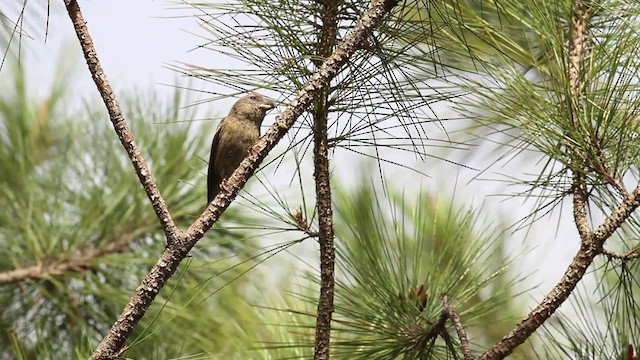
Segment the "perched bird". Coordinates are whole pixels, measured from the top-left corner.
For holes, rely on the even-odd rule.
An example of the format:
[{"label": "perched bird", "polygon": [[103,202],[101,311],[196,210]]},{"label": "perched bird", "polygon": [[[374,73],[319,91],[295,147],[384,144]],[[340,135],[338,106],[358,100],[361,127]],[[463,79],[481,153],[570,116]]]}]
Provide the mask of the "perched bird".
[{"label": "perched bird", "polygon": [[213,139],[209,161],[207,185],[207,203],[210,203],[220,190],[220,185],[223,179],[229,177],[247,155],[250,148],[256,143],[260,136],[260,127],[267,111],[275,108],[276,104],[272,99],[256,93],[251,93],[244,96],[235,103],[230,112],[220,123]]}]

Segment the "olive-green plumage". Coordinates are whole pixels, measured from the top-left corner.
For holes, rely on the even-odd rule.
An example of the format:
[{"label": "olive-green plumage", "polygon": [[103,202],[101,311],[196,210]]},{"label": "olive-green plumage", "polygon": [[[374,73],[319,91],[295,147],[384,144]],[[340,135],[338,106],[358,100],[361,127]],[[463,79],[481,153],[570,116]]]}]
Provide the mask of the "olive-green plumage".
[{"label": "olive-green plumage", "polygon": [[260,135],[260,126],[267,111],[273,109],[276,105],[274,101],[257,93],[250,93],[237,101],[233,106],[230,112],[220,123],[212,142],[208,171],[207,188],[208,192],[207,203],[211,202],[220,190],[220,185],[223,179],[229,177],[247,155],[249,148],[256,143]]}]

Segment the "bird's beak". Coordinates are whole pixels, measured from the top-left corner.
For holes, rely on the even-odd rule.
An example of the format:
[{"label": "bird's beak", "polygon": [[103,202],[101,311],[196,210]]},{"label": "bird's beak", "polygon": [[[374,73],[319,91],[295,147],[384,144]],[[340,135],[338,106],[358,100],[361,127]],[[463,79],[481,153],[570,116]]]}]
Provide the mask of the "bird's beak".
[{"label": "bird's beak", "polygon": [[265,97],[263,103],[259,106],[262,108],[266,110],[270,110],[276,107],[277,105],[276,101],[270,98]]}]

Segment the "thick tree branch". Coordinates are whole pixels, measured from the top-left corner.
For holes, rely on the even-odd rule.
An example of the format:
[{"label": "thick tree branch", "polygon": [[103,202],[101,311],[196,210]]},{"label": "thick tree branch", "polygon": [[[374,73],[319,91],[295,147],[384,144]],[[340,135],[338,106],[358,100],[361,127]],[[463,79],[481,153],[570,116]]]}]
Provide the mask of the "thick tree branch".
[{"label": "thick tree branch", "polygon": [[77,1],[73,0],[64,0],[65,4],[81,46],[87,64],[93,79],[106,107],[113,126],[134,167],[140,181],[165,232],[168,241],[174,241],[179,237],[178,230],[163,198],[160,193],[148,167],[145,162],[124,119],[124,115],[102,68],[85,21]]},{"label": "thick tree branch", "polygon": [[111,120],[118,135],[129,156],[162,224],[168,239],[168,246],[152,269],[143,280],[107,335],[93,353],[92,359],[108,359],[116,357],[124,350],[126,340],[162,288],[194,245],[217,220],[269,152],[286,133],[296,120],[301,115],[359,47],[359,45],[390,10],[397,5],[397,0],[377,0],[348,35],[337,47],[333,54],[325,60],[320,68],[305,85],[287,109],[278,117],[276,122],[250,151],[239,167],[221,186],[221,191],[192,225],[183,234],[177,229],[133,139],[127,128],[113,93],[99,64],[95,50],[76,0],[65,0],[65,4],[77,34],[91,74],[108,109]]},{"label": "thick tree branch", "polygon": [[[317,309],[316,330],[316,336],[314,360],[329,359],[331,320],[334,307],[334,294],[335,280],[334,275],[335,259],[334,236],[332,217],[329,164],[328,153],[327,128],[327,112],[315,118],[314,135],[314,150],[316,194],[317,202],[319,225],[320,270],[321,284],[319,300]],[[327,98],[321,95],[325,110]]]},{"label": "thick tree branch", "polygon": [[[330,358],[330,347],[331,320],[334,309],[335,267],[335,249],[334,244],[333,215],[331,205],[331,200],[327,129],[329,109],[330,84],[326,83],[323,87],[314,104],[313,113],[314,124],[313,128],[314,140],[314,172],[316,196],[319,223],[320,289],[316,320],[316,329],[314,353],[314,360],[325,360]],[[337,38],[338,25],[337,20],[337,1],[326,0],[322,4],[321,30],[317,41],[317,52],[321,60],[330,56]]]}]

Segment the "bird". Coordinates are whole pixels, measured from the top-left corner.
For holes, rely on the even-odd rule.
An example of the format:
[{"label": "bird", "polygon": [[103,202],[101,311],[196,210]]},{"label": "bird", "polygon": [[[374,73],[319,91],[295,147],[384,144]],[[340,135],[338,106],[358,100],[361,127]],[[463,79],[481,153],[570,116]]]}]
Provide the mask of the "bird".
[{"label": "bird", "polygon": [[232,107],[229,113],[219,124],[212,142],[207,175],[207,203],[211,202],[219,192],[222,180],[229,177],[247,155],[249,150],[258,140],[260,136],[260,127],[267,112],[276,107],[275,101],[258,93],[249,93],[238,100]]}]

